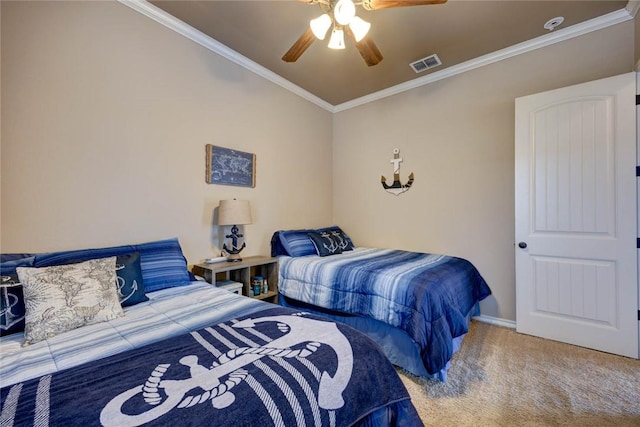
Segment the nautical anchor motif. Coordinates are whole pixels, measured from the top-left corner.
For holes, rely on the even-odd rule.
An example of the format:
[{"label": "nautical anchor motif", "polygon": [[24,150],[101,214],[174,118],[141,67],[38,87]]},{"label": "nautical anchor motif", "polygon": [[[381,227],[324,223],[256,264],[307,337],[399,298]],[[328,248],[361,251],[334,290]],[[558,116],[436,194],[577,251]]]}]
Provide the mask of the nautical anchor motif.
[{"label": "nautical anchor motif", "polygon": [[20,300],[18,296],[11,292],[9,288],[15,285],[9,276],[2,276],[2,286],[0,286],[1,297],[3,301],[0,311],[0,318],[4,318],[4,321],[0,325],[0,329],[4,330],[8,330],[16,324],[24,319],[24,314],[20,315],[13,312],[14,306],[19,311],[18,307]]},{"label": "nautical anchor motif", "polygon": [[339,248],[343,250],[347,247],[348,243],[339,232],[335,231],[331,231],[331,235]]},{"label": "nautical anchor motif", "polygon": [[327,240],[332,243],[329,246],[327,243],[323,243],[324,248],[331,253],[334,253],[339,247],[339,242],[337,242],[331,237],[340,234],[338,233],[333,233],[325,232],[321,232],[320,234],[325,240],[326,242]]},{"label": "nautical anchor motif", "polygon": [[[256,324],[264,322],[277,322],[280,330],[288,330],[287,334],[270,342],[266,347],[243,347],[232,349],[218,358],[209,369],[199,364],[197,355],[188,355],[181,358],[179,363],[190,368],[190,378],[178,380],[161,379],[170,368],[170,364],[158,364],[144,384],[131,388],[112,399],[102,410],[100,420],[103,426],[137,426],[154,420],[176,408],[187,408],[208,401],[217,409],[223,409],[235,402],[235,395],[229,391],[248,376],[248,371],[242,368],[264,357],[305,358],[317,351],[321,345],[328,345],[333,349],[337,357],[338,366],[333,376],[324,370],[321,374],[317,396],[319,407],[328,410],[340,409],[345,403],[342,395],[350,379],[353,367],[353,351],[348,340],[333,323],[296,316],[280,315],[244,320],[233,324],[233,328],[253,328]],[[137,415],[122,414],[122,408],[128,400],[141,393],[150,409]],[[194,389],[206,391],[196,395],[187,394]],[[303,349],[295,350],[291,348],[307,342]],[[309,341],[309,336],[322,337],[317,341]],[[220,380],[225,376],[229,376],[225,381]]]},{"label": "nautical anchor motif", "polygon": [[[131,291],[128,295],[124,295],[123,292],[126,283],[125,279],[117,275],[116,277],[118,293],[121,303],[122,303],[130,299],[138,290],[138,284],[136,280],[133,280],[131,287]],[[124,269],[126,265],[116,263],[116,272]]]},{"label": "nautical anchor motif", "polygon": [[394,164],[394,180],[392,185],[390,186],[386,184],[386,179],[383,175],[381,178],[381,182],[384,189],[388,192],[393,194],[397,196],[402,193],[408,191],[412,184],[414,180],[414,175],[412,172],[409,176],[408,182],[405,185],[401,184],[400,179],[399,173],[400,167],[400,162],[404,161],[399,156],[399,148],[393,149],[394,157],[390,162]]},{"label": "nautical anchor motif", "polygon": [[223,244],[223,250],[232,255],[236,255],[240,253],[246,246],[246,242],[243,242],[242,247],[238,246],[238,242],[240,238],[244,237],[243,234],[238,233],[239,229],[238,229],[237,225],[233,225],[231,230],[231,234],[224,236],[228,238],[232,239],[232,247],[230,248],[227,247],[226,244]]}]

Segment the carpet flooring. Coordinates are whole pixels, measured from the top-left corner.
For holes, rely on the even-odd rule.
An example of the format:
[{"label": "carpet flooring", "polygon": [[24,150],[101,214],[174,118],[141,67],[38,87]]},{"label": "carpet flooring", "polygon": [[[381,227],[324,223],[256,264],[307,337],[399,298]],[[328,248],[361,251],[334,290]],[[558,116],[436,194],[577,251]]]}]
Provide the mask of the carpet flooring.
[{"label": "carpet flooring", "polygon": [[460,350],[452,360],[447,381],[443,383],[414,376],[400,369],[398,371],[425,426],[598,426],[640,426],[640,361],[517,333],[511,329],[473,321]]}]

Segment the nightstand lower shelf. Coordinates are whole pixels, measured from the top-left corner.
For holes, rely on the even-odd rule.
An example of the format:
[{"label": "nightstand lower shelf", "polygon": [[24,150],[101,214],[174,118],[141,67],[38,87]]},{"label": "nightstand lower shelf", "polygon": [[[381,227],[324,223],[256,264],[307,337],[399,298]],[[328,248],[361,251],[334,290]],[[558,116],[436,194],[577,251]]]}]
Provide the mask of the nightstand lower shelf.
[{"label": "nightstand lower shelf", "polygon": [[[278,303],[278,267],[277,258],[266,257],[262,256],[252,256],[244,258],[239,262],[222,262],[211,264],[197,264],[192,267],[193,274],[203,277],[208,282],[215,285],[223,281],[233,281],[242,284],[242,295],[274,303]],[[267,281],[268,287],[268,292],[253,296],[251,291],[252,279],[255,276],[261,276]]]}]

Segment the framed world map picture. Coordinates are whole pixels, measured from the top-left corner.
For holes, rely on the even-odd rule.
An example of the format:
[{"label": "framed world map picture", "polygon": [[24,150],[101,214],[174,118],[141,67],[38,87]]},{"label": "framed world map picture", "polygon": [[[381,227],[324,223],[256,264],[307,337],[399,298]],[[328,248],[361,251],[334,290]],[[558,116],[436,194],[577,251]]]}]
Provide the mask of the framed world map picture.
[{"label": "framed world map picture", "polygon": [[254,154],[208,144],[206,146],[206,182],[212,184],[229,185],[249,187],[255,187],[255,180],[256,156]]}]

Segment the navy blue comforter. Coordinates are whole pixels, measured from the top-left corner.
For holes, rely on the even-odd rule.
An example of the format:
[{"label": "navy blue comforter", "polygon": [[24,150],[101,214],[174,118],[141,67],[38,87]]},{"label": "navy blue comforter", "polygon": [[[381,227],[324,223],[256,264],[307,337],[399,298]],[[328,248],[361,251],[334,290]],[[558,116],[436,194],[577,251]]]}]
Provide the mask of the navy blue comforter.
[{"label": "navy blue comforter", "polygon": [[444,368],[453,355],[453,338],[463,335],[469,330],[467,316],[477,303],[491,294],[490,289],[475,267],[467,260],[455,257],[397,250],[372,248],[360,248],[337,255],[326,256],[279,257],[279,290],[282,295],[304,303],[344,313],[370,317],[402,329],[414,339],[421,349],[421,354],[427,373],[435,374]]},{"label": "navy blue comforter", "polygon": [[2,419],[10,425],[105,426],[153,425],[162,426],[216,425],[225,426],[282,426],[303,425],[352,426],[422,425],[401,381],[376,344],[352,329],[323,319],[276,307],[227,321],[192,333],[1,389]]}]

